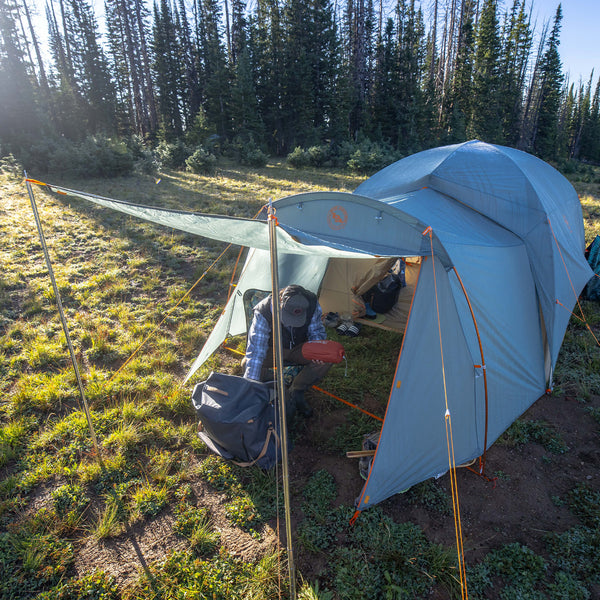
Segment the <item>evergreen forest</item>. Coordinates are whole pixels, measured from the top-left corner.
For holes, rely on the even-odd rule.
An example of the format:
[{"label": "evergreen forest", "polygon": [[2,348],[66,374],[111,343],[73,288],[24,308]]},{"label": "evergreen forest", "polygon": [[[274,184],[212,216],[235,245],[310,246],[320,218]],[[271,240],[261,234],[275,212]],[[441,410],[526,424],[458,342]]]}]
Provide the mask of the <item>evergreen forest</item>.
[{"label": "evergreen forest", "polygon": [[114,151],[121,143],[121,159],[105,164],[99,175],[117,174],[130,168],[125,158],[135,158],[147,148],[170,148],[170,166],[181,166],[194,153],[189,169],[205,167],[216,156],[229,154],[250,164],[274,156],[288,156],[298,164],[341,166],[357,155],[386,155],[387,161],[431,147],[473,139],[515,147],[552,161],[600,161],[600,88],[592,73],[587,81],[568,81],[560,58],[561,4],[547,23],[532,22],[534,0],[451,0],[375,2],[371,0],[255,0],[105,0],[101,22],[91,0],[47,0],[43,8],[32,0],[0,0],[0,156],[12,155],[38,172],[74,162],[69,144],[85,155],[86,144]]}]

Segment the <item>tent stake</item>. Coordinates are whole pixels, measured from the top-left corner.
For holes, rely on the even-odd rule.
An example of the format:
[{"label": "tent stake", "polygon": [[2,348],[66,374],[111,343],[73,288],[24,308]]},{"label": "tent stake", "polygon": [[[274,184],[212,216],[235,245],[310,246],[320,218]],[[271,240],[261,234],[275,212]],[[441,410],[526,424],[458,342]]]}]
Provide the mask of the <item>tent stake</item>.
[{"label": "tent stake", "polygon": [[285,517],[288,563],[290,590],[290,600],[296,600],[295,568],[294,563],[291,528],[291,514],[289,484],[287,433],[285,398],[285,388],[283,370],[283,363],[280,316],[278,267],[275,212],[270,199],[268,213],[272,295],[272,311],[273,353],[275,361],[276,373],[277,394],[279,405],[282,457],[282,465]]},{"label": "tent stake", "polygon": [[99,464],[104,467],[100,454],[96,436],[93,425],[79,370],[65,316],[61,299],[55,278],[42,226],[33,192],[30,183],[27,179],[27,174],[25,171],[26,185],[38,232],[43,252],[56,300],[57,305],[71,360],[75,374],[80,395],[86,416],[95,453]]}]

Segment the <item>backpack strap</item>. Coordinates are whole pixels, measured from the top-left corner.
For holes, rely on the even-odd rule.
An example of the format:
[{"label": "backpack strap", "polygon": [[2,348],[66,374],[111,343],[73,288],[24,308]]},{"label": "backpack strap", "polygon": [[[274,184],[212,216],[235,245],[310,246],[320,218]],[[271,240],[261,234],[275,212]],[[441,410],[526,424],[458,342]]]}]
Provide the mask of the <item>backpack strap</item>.
[{"label": "backpack strap", "polygon": [[273,435],[276,441],[276,446],[280,445],[279,444],[279,438],[274,428],[271,423],[268,429],[266,438],[263,446],[259,454],[253,461],[247,462],[239,462],[232,460],[233,463],[239,466],[243,467],[247,467],[252,466],[256,463],[263,457],[264,457],[267,451],[271,436]]}]

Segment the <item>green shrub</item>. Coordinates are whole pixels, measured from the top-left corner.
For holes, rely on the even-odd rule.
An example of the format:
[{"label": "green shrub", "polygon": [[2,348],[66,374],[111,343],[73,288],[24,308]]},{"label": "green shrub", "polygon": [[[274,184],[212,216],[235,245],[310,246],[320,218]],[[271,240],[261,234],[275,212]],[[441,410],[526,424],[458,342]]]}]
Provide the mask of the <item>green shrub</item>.
[{"label": "green shrub", "polygon": [[306,152],[298,145],[292,152],[288,154],[286,160],[292,167],[297,168],[302,168],[308,166],[309,162],[309,158]]},{"label": "green shrub", "polygon": [[75,579],[65,582],[59,584],[48,591],[44,592],[37,596],[36,600],[119,600],[120,596],[116,582],[114,577],[105,573],[104,571],[96,571],[79,579]]},{"label": "green shrub", "polygon": [[46,138],[36,141],[23,153],[22,160],[25,168],[32,174],[60,174],[65,176],[82,177],[114,177],[126,175],[132,172],[134,164],[134,157],[125,144],[104,136],[90,136],[80,143],[73,142],[63,138]]},{"label": "green shrub", "polygon": [[176,514],[176,519],[173,528],[176,533],[188,539],[191,547],[198,554],[204,556],[211,554],[215,551],[219,542],[220,536],[212,527],[209,513],[207,509],[202,507],[194,507],[186,503],[182,503],[177,507]]},{"label": "green shrub", "polygon": [[324,515],[331,510],[331,506],[337,495],[337,488],[333,476],[327,471],[322,469],[314,473],[304,489],[303,494],[306,501],[301,507],[306,515]]},{"label": "green shrub", "polygon": [[513,423],[509,429],[501,436],[500,441],[509,446],[517,446],[532,442],[538,443],[551,453],[556,454],[562,454],[568,451],[568,447],[552,426],[545,422],[536,420],[530,421],[519,419]]},{"label": "green shrub", "polygon": [[70,513],[77,515],[81,514],[88,504],[89,500],[83,487],[77,484],[68,484],[60,487],[52,493],[53,504],[56,515],[60,518],[64,518]]},{"label": "green shrub", "polygon": [[546,545],[552,562],[560,569],[570,574],[579,580],[596,584],[600,583],[600,531],[584,527],[576,527],[559,534],[555,533],[548,534],[545,538]]},{"label": "green shrub", "polygon": [[329,158],[328,154],[328,150],[326,146],[311,146],[306,150],[305,154],[310,165],[316,167],[322,167]]},{"label": "green shrub", "polygon": [[252,500],[247,494],[240,494],[235,497],[225,505],[225,513],[228,520],[234,525],[252,533],[256,533],[253,527],[260,517]]},{"label": "green shrub", "polygon": [[101,177],[105,178],[122,176],[130,174],[133,170],[134,164],[133,156],[123,142],[117,141],[101,136],[90,137],[83,141],[79,147],[80,159],[82,163],[82,175],[90,177]]},{"label": "green shrub", "polygon": [[202,478],[209,483],[219,491],[224,491],[230,493],[239,488],[239,482],[231,465],[220,457],[214,455],[210,455],[202,462],[199,468],[199,473]]},{"label": "green shrub", "polygon": [[265,166],[268,160],[268,155],[264,153],[261,149],[255,146],[255,147],[246,148],[241,158],[241,164],[257,168],[261,168]]},{"label": "green shrub", "polygon": [[163,167],[174,169],[182,169],[186,163],[186,159],[192,154],[192,150],[179,139],[176,143],[171,143],[163,141],[158,144],[155,153],[160,165]]},{"label": "green shrub", "polygon": [[188,157],[185,162],[187,170],[194,173],[209,173],[214,170],[216,163],[216,157],[202,147],[198,147],[191,156]]},{"label": "green shrub", "polygon": [[570,509],[582,522],[585,526],[600,530],[600,493],[584,483],[579,483],[568,493],[567,500]]},{"label": "green shrub", "polygon": [[591,596],[589,590],[579,581],[570,574],[563,571],[560,571],[555,574],[555,583],[549,584],[548,587],[552,600],[588,600]]}]

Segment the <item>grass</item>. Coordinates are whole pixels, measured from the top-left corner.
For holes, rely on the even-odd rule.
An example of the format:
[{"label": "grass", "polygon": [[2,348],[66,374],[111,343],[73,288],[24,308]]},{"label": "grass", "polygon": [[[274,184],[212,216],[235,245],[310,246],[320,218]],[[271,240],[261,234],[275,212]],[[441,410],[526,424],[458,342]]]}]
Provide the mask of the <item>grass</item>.
[{"label": "grass", "polygon": [[[195,417],[189,398],[190,387],[179,387],[191,362],[209,334],[222,309],[237,251],[232,249],[205,275],[206,270],[225,246],[152,225],[77,201],[34,189],[101,450],[103,465],[97,461],[79,397],[25,190],[20,180],[3,177],[0,228],[0,469],[0,599],[75,600],[90,598],[140,600],[187,596],[223,599],[272,599],[287,595],[285,554],[269,550],[247,562],[225,551],[223,527],[261,540],[281,504],[282,493],[274,473],[242,469],[210,454],[196,435]],[[459,597],[455,552],[431,540],[417,524],[393,520],[381,506],[364,513],[353,528],[348,525],[353,508],[335,505],[337,487],[331,471],[318,468],[308,482],[294,482],[293,491],[301,502],[296,533],[302,559],[323,565],[316,581],[301,581],[299,599],[390,598]],[[599,584],[599,557],[598,490],[582,483],[557,500],[579,522],[575,528],[547,535],[543,556],[521,545],[498,545],[470,570],[474,597],[484,597],[492,588],[498,598],[521,597],[585,598],[590,586]],[[50,182],[128,201],[182,209],[253,217],[267,199],[317,189],[352,191],[362,178],[316,170],[295,170],[274,162],[257,172],[224,162],[213,177],[174,172],[163,173],[159,185],[153,177],[138,176],[109,180],[63,180]],[[332,370],[327,386],[348,401],[385,410],[401,336],[365,327],[358,339],[344,338],[350,377],[341,368]],[[187,544],[187,551],[168,553],[125,587],[99,567],[78,579],[74,565],[83,543],[100,543],[150,528],[156,521],[172,523],[172,534]],[[580,323],[572,319],[556,370],[556,388],[583,402],[590,419],[600,422],[598,408],[590,405],[600,392],[598,352]],[[319,447],[334,455],[360,446],[363,435],[378,429],[379,423],[353,410]],[[559,431],[542,422],[522,420],[509,430],[504,443],[520,446],[539,442],[552,454],[567,451]],[[407,491],[406,501],[434,518],[448,515],[448,495],[432,480]],[[600,232],[599,186],[582,182],[587,241]],[[226,351],[219,351],[191,381],[202,381],[212,369],[235,371],[239,361]],[[589,303],[582,303],[593,327],[600,325],[600,311]],[[336,400],[324,398],[324,410],[332,411],[340,407]],[[199,285],[177,304],[202,275]]]}]

